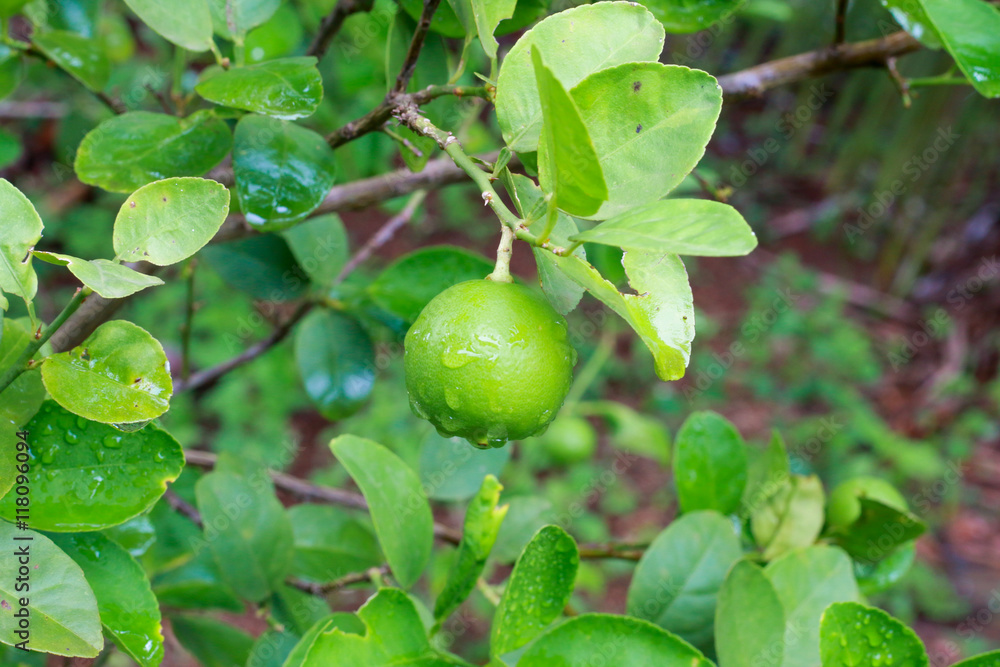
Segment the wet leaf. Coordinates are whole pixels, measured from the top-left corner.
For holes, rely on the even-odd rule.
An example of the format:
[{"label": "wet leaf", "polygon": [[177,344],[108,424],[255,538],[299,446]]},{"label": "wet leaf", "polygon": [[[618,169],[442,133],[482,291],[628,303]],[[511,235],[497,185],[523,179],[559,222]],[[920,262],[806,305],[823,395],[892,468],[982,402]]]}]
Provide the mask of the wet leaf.
[{"label": "wet leaf", "polygon": [[367,333],[356,320],[341,313],[325,309],[315,309],[296,328],[294,344],[296,362],[301,380],[306,392],[322,415],[332,421],[343,419],[356,412],[367,403],[375,384],[375,357],[373,345]]},{"label": "wet leaf", "polygon": [[138,272],[126,266],[108,260],[100,259],[88,261],[67,255],[35,250],[34,255],[40,259],[49,263],[64,266],[85,285],[104,298],[111,299],[123,298],[149,287],[165,284],[160,278]]},{"label": "wet leaf", "polygon": [[316,67],[317,60],[312,56],[276,59],[243,67],[234,67],[224,71],[221,67],[211,67],[203,72],[194,90],[206,100],[220,105],[262,114],[285,120],[293,120],[310,116],[316,111],[323,96],[322,79]]},{"label": "wet leaf", "polygon": [[878,667],[888,662],[893,667],[928,667],[928,660],[922,642],[911,629],[882,610],[855,602],[838,602],[829,606],[823,614],[820,632],[820,650],[823,667],[842,667],[847,664],[856,667]]}]

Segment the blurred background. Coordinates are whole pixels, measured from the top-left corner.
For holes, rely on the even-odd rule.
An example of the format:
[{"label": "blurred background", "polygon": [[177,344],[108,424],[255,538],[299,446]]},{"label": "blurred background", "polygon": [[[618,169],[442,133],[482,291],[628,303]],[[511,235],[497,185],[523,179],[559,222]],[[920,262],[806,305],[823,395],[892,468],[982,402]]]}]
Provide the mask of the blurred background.
[{"label": "blurred background", "polygon": [[[764,444],[776,428],[786,438],[796,473],[816,472],[829,487],[855,475],[875,475],[893,482],[931,529],[918,541],[914,565],[895,587],[872,600],[917,629],[936,666],[1000,646],[1000,108],[964,85],[901,89],[883,68],[842,72],[768,91],[761,98],[726,103],[705,159],[675,195],[727,199],[753,225],[761,244],[748,258],[686,259],[697,307],[697,334],[687,378],[668,384],[656,379],[648,350],[628,327],[588,296],[568,320],[580,360],[568,412],[591,426],[485,453],[441,438],[409,411],[402,379],[402,339],[407,323],[381,307],[368,285],[389,263],[421,247],[443,243],[492,257],[499,231],[471,182],[432,191],[415,218],[329,297],[357,304],[375,352],[376,381],[370,396],[353,416],[331,420],[314,407],[302,386],[293,338],[209,387],[176,396],[163,424],[187,447],[251,456],[325,485],[348,484],[325,444],[336,434],[350,432],[382,442],[419,469],[444,521],[457,526],[478,481],[442,473],[449,461],[473,471],[497,470],[512,508],[503,530],[526,539],[538,525],[555,519],[582,542],[649,542],[676,514],[669,463],[669,436],[693,410],[714,409],[732,420],[748,440]],[[16,92],[0,102],[0,174],[25,191],[47,223],[43,248],[84,257],[111,257],[111,222],[124,197],[82,185],[71,168],[79,139],[111,112],[59,72],[35,61]],[[268,333],[301,296],[282,278],[301,270],[281,235],[272,235],[213,247],[119,311],[161,339],[178,373],[189,271],[194,271],[195,304],[190,364],[196,370],[221,362]],[[806,0],[750,0],[730,22],[690,36],[668,35],[662,59],[719,75],[830,44],[835,3]],[[49,25],[100,38],[115,66],[111,87],[129,108],[158,110],[161,90],[190,91],[204,62],[196,61],[174,82],[171,47],[111,0],[37,0],[28,8]],[[379,104],[407,45],[414,21],[383,0],[370,15],[351,16],[320,66],[327,93],[322,108],[302,124],[325,134]],[[249,60],[302,54],[334,0],[293,0],[248,37]],[[459,135],[470,153],[487,153],[501,146],[494,113],[480,101],[443,98],[426,107],[433,121]],[[593,560],[581,564],[576,608],[623,613],[631,561]],[[397,140],[375,132],[337,149],[338,184],[404,167]],[[458,649],[470,658],[484,657],[490,607],[475,595],[450,630]],[[446,81],[457,65],[462,43],[437,36],[429,40],[414,80],[417,87]],[[847,41],[879,37],[899,29],[877,0],[857,0],[847,16]],[[402,198],[365,210],[340,213],[354,251],[406,202]],[[40,263],[40,315],[52,318],[76,287],[68,272]],[[947,72],[951,60],[943,53],[925,50],[899,59],[902,77],[930,76]],[[588,255],[607,277],[624,284],[619,255],[594,245]],[[528,248],[515,246],[512,268],[520,279],[535,284],[535,265]],[[265,624],[236,605],[226,615],[256,635]],[[472,71],[489,72],[483,53],[473,50],[461,82],[476,83]],[[153,583],[158,593],[183,605],[182,597],[168,573]],[[358,589],[331,599],[336,608],[354,609],[369,593]],[[425,586],[438,591],[450,563],[440,557]],[[173,643],[165,664],[186,664]],[[516,32],[500,39],[502,50],[515,42]]]}]

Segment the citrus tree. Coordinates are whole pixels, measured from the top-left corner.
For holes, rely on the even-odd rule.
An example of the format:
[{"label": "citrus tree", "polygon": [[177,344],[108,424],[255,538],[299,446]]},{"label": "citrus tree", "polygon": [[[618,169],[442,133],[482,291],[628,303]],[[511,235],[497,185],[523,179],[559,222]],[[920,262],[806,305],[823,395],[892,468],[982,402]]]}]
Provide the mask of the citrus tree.
[{"label": "citrus tree", "polygon": [[[765,449],[749,447],[732,424],[713,412],[692,412],[670,443],[661,426],[617,403],[578,400],[594,372],[588,361],[573,379],[578,354],[567,319],[587,293],[635,331],[660,381],[682,378],[695,340],[694,304],[683,257],[732,257],[753,252],[757,240],[740,213],[722,199],[672,196],[701,160],[724,103],[838,69],[884,65],[907,86],[965,84],[987,98],[1000,96],[1000,11],[985,0],[882,0],[902,29],[862,43],[844,41],[846,1],[839,2],[832,46],[722,76],[663,61],[665,34],[726,30],[743,0],[600,2],[560,10],[537,0],[303,0],[127,0],[123,3],[0,0],[0,96],[16,96],[43,64],[54,86],[77,85],[107,106],[107,116],[83,135],[63,174],[118,198],[108,255],[80,258],[46,244],[44,219],[15,183],[0,178],[0,305],[5,313],[0,344],[0,638],[7,663],[44,664],[44,654],[103,660],[122,654],[144,667],[164,662],[164,626],[205,665],[469,665],[455,644],[466,625],[459,608],[474,594],[493,606],[487,657],[489,665],[928,666],[926,650],[912,630],[865,600],[905,574],[925,526],[895,489],[878,479],[857,478],[827,494],[816,476],[794,473],[779,433]],[[413,463],[363,432],[340,434],[328,444],[347,481],[327,486],[281,472],[295,457],[290,447],[267,460],[201,451],[171,434],[168,412],[179,394],[206,395],[225,374],[258,358],[291,335],[302,385],[318,412],[335,423],[361,410],[381,382],[405,383],[412,411],[439,431],[433,450],[452,495],[435,494]],[[587,415],[627,432],[632,452],[672,466],[680,515],[649,544],[577,543],[565,522],[542,523],[502,499],[503,469],[514,446],[542,446],[566,466],[591,458],[597,441]],[[374,273],[357,270],[424,206],[428,191],[466,180],[473,182],[500,238],[495,261],[451,246],[429,245]],[[256,343],[235,335],[230,357],[215,365],[192,364],[195,268],[205,262],[272,311],[275,329]],[[151,332],[114,314],[125,300],[150,298],[167,280],[189,285],[181,361],[174,364]],[[624,614],[581,613],[571,602],[581,563],[593,558],[634,562]],[[351,248],[337,212],[398,199],[389,222],[362,247]],[[76,290],[49,322],[35,312],[40,262],[56,266]],[[923,49],[942,49],[955,64],[947,74],[904,79],[895,59]],[[380,377],[375,342],[400,341],[406,379]],[[386,145],[405,165],[394,172],[343,179]],[[270,627],[255,639],[216,614],[251,607]],[[511,274],[511,256],[531,253],[541,289]],[[461,525],[434,519],[443,500],[465,504]],[[995,653],[968,659],[962,665],[1000,665]],[[152,66],[128,63],[145,48]],[[438,577],[427,575],[431,561],[446,563]]]}]

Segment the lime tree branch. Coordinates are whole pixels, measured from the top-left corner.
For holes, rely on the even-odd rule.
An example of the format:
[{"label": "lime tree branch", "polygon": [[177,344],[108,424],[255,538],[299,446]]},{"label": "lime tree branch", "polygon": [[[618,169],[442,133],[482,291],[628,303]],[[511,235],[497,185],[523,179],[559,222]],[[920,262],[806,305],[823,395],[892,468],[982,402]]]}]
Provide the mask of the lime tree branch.
[{"label": "lime tree branch", "polygon": [[365,13],[370,12],[374,4],[374,0],[339,0],[331,11],[322,21],[317,34],[307,50],[307,55],[315,56],[318,60],[322,59],[334,37],[341,29],[346,18],[356,13]]},{"label": "lime tree branch", "polygon": [[414,71],[430,27],[433,16],[442,0],[424,0],[424,6],[399,74],[390,95],[405,93],[407,87]]},{"label": "lime tree branch", "polygon": [[73,313],[77,311],[91,292],[90,288],[80,288],[64,308],[51,323],[35,336],[11,367],[4,369],[0,379],[0,393],[4,390],[24,372],[30,368],[34,356],[59,328],[63,326]]}]

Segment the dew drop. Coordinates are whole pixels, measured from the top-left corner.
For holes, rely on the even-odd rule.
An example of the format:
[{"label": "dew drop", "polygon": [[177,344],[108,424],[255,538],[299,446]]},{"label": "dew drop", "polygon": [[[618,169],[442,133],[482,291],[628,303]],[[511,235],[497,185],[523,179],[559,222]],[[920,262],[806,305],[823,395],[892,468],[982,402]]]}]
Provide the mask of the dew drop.
[{"label": "dew drop", "polygon": [[121,436],[107,435],[103,440],[103,445],[108,448],[115,449],[121,447]]}]

